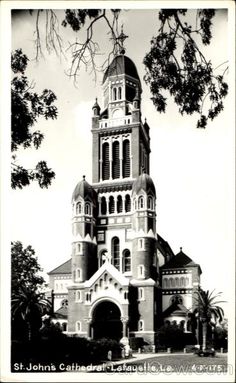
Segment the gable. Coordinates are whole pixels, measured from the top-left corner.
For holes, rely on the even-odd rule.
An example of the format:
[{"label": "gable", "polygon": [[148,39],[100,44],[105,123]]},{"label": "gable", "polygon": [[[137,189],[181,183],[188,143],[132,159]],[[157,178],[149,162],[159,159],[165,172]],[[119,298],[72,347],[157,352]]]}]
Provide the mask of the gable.
[{"label": "gable", "polygon": [[87,281],[85,281],[84,286],[88,288],[100,283],[100,279],[104,281],[104,282],[108,281],[112,279],[113,282],[118,284],[121,286],[128,286],[129,284],[129,279],[123,276],[112,264],[107,261],[95,272],[95,274]]}]

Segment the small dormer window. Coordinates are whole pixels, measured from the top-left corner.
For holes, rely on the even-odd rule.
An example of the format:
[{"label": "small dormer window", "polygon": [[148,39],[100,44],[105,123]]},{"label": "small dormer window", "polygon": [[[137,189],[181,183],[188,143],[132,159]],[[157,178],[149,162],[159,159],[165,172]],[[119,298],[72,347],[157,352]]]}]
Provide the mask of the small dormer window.
[{"label": "small dormer window", "polygon": [[81,202],[78,202],[76,205],[76,214],[81,214],[82,212],[82,206]]},{"label": "small dormer window", "polygon": [[138,199],[138,209],[143,209],[144,207],[144,197],[142,196],[141,195]]},{"label": "small dormer window", "polygon": [[91,205],[88,203],[86,203],[85,206],[85,214],[87,215],[91,215]]},{"label": "small dormer window", "polygon": [[154,202],[152,197],[150,195],[148,198],[148,209],[150,210],[154,210]]}]

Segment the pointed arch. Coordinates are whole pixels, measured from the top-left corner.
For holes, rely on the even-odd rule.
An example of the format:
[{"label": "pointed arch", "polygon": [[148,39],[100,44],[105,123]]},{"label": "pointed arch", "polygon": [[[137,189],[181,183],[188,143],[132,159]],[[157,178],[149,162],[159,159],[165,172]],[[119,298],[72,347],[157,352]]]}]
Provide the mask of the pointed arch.
[{"label": "pointed arch", "polygon": [[143,209],[144,207],[144,197],[143,196],[139,196],[138,201],[138,209]]}]

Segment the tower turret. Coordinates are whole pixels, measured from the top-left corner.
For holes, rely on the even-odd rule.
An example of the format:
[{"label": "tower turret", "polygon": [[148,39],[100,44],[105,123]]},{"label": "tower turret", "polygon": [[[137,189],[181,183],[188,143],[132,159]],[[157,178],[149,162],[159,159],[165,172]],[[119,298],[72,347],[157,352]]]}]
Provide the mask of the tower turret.
[{"label": "tower turret", "polygon": [[153,277],[153,266],[156,262],[157,237],[156,234],[156,214],[155,210],[156,198],[156,193],[154,184],[150,176],[144,173],[139,176],[133,184],[132,191],[132,203],[133,207],[132,228],[135,234],[132,243],[132,251],[137,256],[133,258],[132,273],[134,278],[141,279],[147,279]]},{"label": "tower turret", "polygon": [[72,233],[73,237],[72,244],[72,273],[74,282],[81,282],[87,280],[95,271],[97,267],[96,252],[96,239],[95,235],[96,215],[96,192],[89,183],[85,180],[85,176],[83,176],[83,180],[78,183],[74,190],[72,197]]}]

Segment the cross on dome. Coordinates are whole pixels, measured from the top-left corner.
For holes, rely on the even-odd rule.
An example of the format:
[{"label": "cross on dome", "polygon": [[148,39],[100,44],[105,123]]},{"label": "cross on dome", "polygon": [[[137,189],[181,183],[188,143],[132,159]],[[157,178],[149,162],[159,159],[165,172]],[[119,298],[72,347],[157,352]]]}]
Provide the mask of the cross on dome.
[{"label": "cross on dome", "polygon": [[120,44],[119,43],[120,47],[119,52],[121,54],[125,54],[124,42],[126,38],[130,37],[126,35],[123,32],[123,23],[121,26],[121,32],[119,36],[117,37],[117,41],[118,40]]}]

